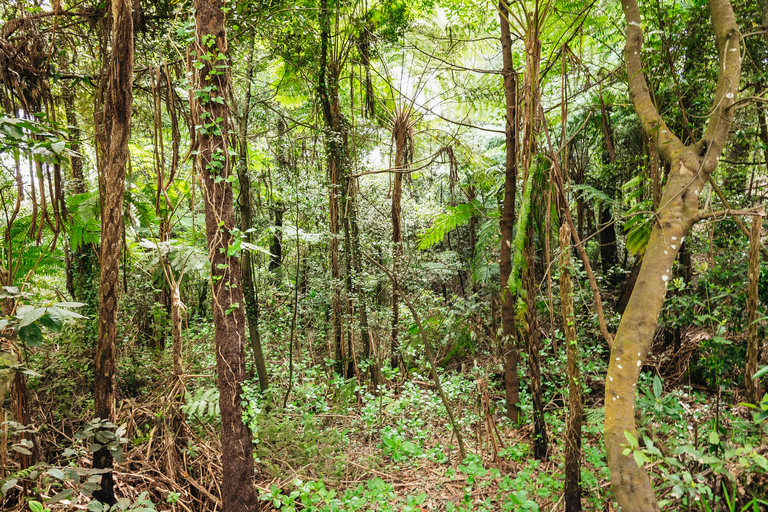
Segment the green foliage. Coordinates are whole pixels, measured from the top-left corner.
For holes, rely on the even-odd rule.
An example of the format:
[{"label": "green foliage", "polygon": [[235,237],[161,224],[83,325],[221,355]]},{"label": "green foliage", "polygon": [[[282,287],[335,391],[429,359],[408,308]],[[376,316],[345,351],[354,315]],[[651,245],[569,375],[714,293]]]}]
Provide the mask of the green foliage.
[{"label": "green foliage", "polygon": [[216,387],[206,388],[200,387],[192,395],[187,391],[186,403],[182,408],[183,413],[191,417],[195,417],[202,421],[220,421],[219,391]]},{"label": "green foliage", "polygon": [[383,452],[385,456],[389,457],[393,462],[400,462],[421,455],[423,452],[421,446],[406,439],[399,433],[395,430],[389,428],[382,431],[382,436],[381,434]]},{"label": "green foliage", "polygon": [[631,254],[643,254],[650,238],[652,227],[652,204],[647,200],[639,200],[643,192],[644,183],[642,175],[638,175],[625,183],[622,187],[626,203],[630,205],[625,214],[627,218],[624,222],[624,228],[627,233],[626,244],[627,251]]},{"label": "green foliage", "polygon": [[531,209],[531,196],[533,185],[533,177],[535,173],[530,169],[528,179],[525,184],[521,209],[519,214],[514,243],[513,247],[514,253],[511,271],[508,284],[512,296],[515,296],[521,285],[518,269],[521,268],[523,261],[523,251],[525,246],[527,226],[530,221]]},{"label": "green foliage", "polygon": [[69,235],[70,245],[72,251],[77,252],[83,245],[100,244],[100,237],[101,225],[99,217],[99,199],[97,190],[85,193],[71,196],[67,198],[67,208],[70,215],[68,220],[67,231]]},{"label": "green foliage", "polygon": [[432,227],[426,230],[418,246],[422,251],[443,241],[446,234],[460,226],[466,224],[472,216],[477,216],[480,212],[477,201],[473,201],[468,203],[460,204],[454,207],[447,206],[445,213],[438,215],[435,219]]}]

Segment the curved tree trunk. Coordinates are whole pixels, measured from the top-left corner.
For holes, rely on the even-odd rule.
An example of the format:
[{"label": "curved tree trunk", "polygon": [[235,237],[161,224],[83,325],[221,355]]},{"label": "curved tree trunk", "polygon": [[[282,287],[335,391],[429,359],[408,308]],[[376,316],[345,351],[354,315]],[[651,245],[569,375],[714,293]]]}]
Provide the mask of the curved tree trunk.
[{"label": "curved tree trunk", "polygon": [[671,274],[671,270],[684,238],[695,222],[701,218],[698,213],[698,197],[716,167],[729,132],[733,112],[732,106],[739,87],[741,61],[740,50],[740,34],[729,0],[708,0],[719,58],[718,80],[714,96],[714,108],[702,139],[694,146],[685,146],[667,127],[653,104],[642,69],[642,20],[636,0],[622,0],[627,26],[627,42],[625,48],[625,59],[631,99],[647,136],[653,137],[661,157],[670,164],[670,171],[635,287],[619,326],[612,349],[606,384],[605,399],[605,442],[612,487],[618,504],[624,512],[639,512],[658,511],[659,507],[647,473],[631,456],[622,454],[627,443],[626,431],[636,437],[634,410],[637,379],[651,345]]},{"label": "curved tree trunk", "polygon": [[219,66],[226,66],[228,52],[225,25],[224,4],[222,0],[195,0],[196,44],[200,68],[196,73],[195,88],[211,90],[208,100],[203,96],[195,99],[191,107],[195,126],[201,126],[215,121],[211,128],[198,128],[200,177],[204,194],[206,227],[209,258],[211,266],[213,311],[217,367],[217,384],[220,394],[219,402],[222,428],[221,443],[223,473],[221,487],[223,510],[254,511],[260,508],[252,481],[254,474],[254,464],[251,433],[243,422],[241,401],[242,383],[245,377],[245,324],[240,260],[228,251],[234,241],[233,231],[235,227],[232,186],[228,179],[231,173],[229,151],[230,109],[228,103],[228,73],[220,71]]}]

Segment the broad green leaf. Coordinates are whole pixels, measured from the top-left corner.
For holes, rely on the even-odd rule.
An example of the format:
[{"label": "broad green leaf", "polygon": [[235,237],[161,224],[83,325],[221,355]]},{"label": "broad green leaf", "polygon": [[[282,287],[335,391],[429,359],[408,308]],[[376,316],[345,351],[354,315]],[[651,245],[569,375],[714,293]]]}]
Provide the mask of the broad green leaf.
[{"label": "broad green leaf", "polygon": [[713,445],[717,445],[720,443],[720,439],[719,435],[717,431],[714,430],[710,432],[709,437],[709,443]]},{"label": "broad green leaf", "polygon": [[87,304],[80,302],[72,302],[67,301],[63,302],[59,302],[54,304],[54,306],[65,308],[77,308],[85,306]]},{"label": "broad green leaf", "polygon": [[12,488],[18,483],[18,479],[14,478],[12,478],[8,480],[0,487],[0,493],[4,495]]},{"label": "broad green leaf", "polygon": [[43,512],[45,509],[43,505],[39,502],[34,500],[30,500],[28,503],[29,507],[32,512]]},{"label": "broad green leaf", "polygon": [[21,328],[29,325],[35,322],[41,318],[46,312],[46,308],[34,308],[23,315],[21,319],[18,327]]},{"label": "broad green leaf", "polygon": [[66,476],[63,471],[57,468],[51,468],[48,470],[48,474],[53,477],[60,480],[66,480]]},{"label": "broad green leaf", "polygon": [[653,388],[654,394],[656,398],[660,398],[661,397],[663,392],[663,388],[661,380],[657,374],[654,378],[653,384]]}]

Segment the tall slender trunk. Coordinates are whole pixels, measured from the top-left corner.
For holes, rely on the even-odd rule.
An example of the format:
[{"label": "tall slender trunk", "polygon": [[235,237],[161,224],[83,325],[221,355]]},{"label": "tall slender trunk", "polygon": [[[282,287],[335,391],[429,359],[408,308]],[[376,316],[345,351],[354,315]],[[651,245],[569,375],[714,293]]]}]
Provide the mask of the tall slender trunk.
[{"label": "tall slender trunk", "polygon": [[198,127],[200,178],[203,189],[208,256],[211,266],[212,293],[217,367],[217,386],[220,393],[222,474],[221,489],[223,511],[257,511],[259,505],[252,481],[254,474],[254,464],[251,433],[243,421],[243,409],[241,401],[242,383],[245,377],[245,319],[241,281],[241,261],[228,250],[233,244],[235,224],[232,185],[228,179],[231,174],[229,147],[230,118],[228,72],[220,70],[222,66],[226,67],[228,51],[223,0],[195,0],[196,41],[195,46],[198,55],[195,88],[210,91],[209,95],[197,95],[191,106],[194,123]]},{"label": "tall slender trunk", "polygon": [[374,358],[370,366],[370,376],[375,389],[380,381],[380,375],[379,360],[375,356],[369,328],[367,309],[362,281],[362,267],[359,228],[357,221],[357,196],[355,192],[356,187],[353,184],[350,188],[351,201],[349,217],[352,231],[351,236],[354,267],[356,279],[356,290],[361,335],[363,346],[363,359],[369,360]]},{"label": "tall slender trunk", "polygon": [[[252,228],[253,210],[251,191],[251,177],[248,167],[248,148],[247,144],[248,126],[248,116],[251,100],[251,82],[254,68],[253,47],[253,42],[249,50],[246,76],[247,78],[244,104],[238,120],[238,164],[237,169],[240,192],[238,203],[240,218],[240,229],[245,235],[246,242],[251,243],[251,234],[248,230]],[[260,336],[259,325],[259,312],[258,295],[254,282],[252,257],[250,251],[244,250],[241,256],[242,283],[251,352],[258,377],[260,390],[264,392],[269,388],[269,379]]]},{"label": "tall slender trunk", "polygon": [[[525,340],[528,354],[529,380],[533,404],[533,418],[534,428],[533,437],[535,458],[546,461],[548,449],[548,440],[544,412],[543,396],[541,384],[540,355],[540,342],[537,324],[536,297],[535,244],[533,222],[528,222],[526,232],[526,241],[523,254],[525,263],[522,272],[522,280],[525,297],[525,313],[522,336]],[[524,84],[523,134],[522,151],[523,183],[534,187],[534,180],[527,179],[533,171],[533,159],[536,149],[536,136],[539,126],[539,114],[540,88],[539,77],[541,46],[539,35],[540,13],[538,9],[532,14],[531,30],[526,34],[525,44],[526,58],[526,66]]]},{"label": "tall slender trunk", "polygon": [[[102,147],[103,174],[101,194],[102,207],[101,220],[101,276],[99,294],[99,336],[95,360],[95,377],[94,408],[96,417],[114,422],[116,389],[115,372],[119,285],[119,263],[123,239],[123,224],[122,219],[125,176],[131,125],[134,52],[132,6],[131,0],[112,0],[112,55],[110,59],[108,83],[104,108],[104,127],[108,137],[108,144]],[[95,498],[104,503],[115,504],[113,475],[110,471],[102,475],[101,489],[93,494]],[[94,453],[93,466],[100,469],[112,469],[114,459],[109,449],[105,447]]]},{"label": "tall slender trunk", "polygon": [[636,0],[621,0],[626,20],[626,44],[624,53],[630,96],[646,136],[654,138],[660,155],[670,166],[670,170],[636,284],[621,321],[613,345],[606,382],[605,399],[605,443],[612,488],[619,506],[625,512],[659,511],[659,506],[648,475],[643,467],[638,466],[633,457],[624,453],[629,433],[636,438],[634,411],[637,380],[644,361],[649,352],[663,304],[672,267],[684,238],[695,223],[704,217],[698,213],[699,195],[716,167],[729,133],[733,112],[732,106],[739,91],[741,69],[740,32],[729,0],[708,0],[717,50],[719,55],[718,78],[714,94],[712,114],[701,140],[693,146],[685,146],[679,138],[669,130],[653,103],[643,71],[641,14]]},{"label": "tall slender trunk", "polygon": [[319,67],[318,93],[325,126],[325,148],[329,180],[329,228],[330,234],[328,246],[332,285],[331,321],[333,334],[333,346],[335,362],[335,369],[338,374],[343,374],[348,356],[344,342],[343,323],[342,291],[343,285],[341,277],[339,249],[340,221],[340,202],[345,205],[345,193],[343,181],[347,159],[347,132],[342,120],[339,103],[338,66],[336,61],[329,61],[330,25],[330,16],[327,0],[320,0],[320,21],[321,51]]},{"label": "tall slender trunk", "polygon": [[[71,275],[70,292],[73,298],[86,304],[83,314],[88,315],[95,311],[97,299],[97,292],[93,283],[94,264],[97,260],[93,246],[89,244],[81,244],[77,247],[71,249],[68,260],[72,263],[68,273],[68,280]],[[70,158],[72,193],[79,195],[87,192],[87,185],[83,171],[83,162],[80,153],[80,140],[81,134],[75,106],[75,87],[66,87],[63,94],[67,123],[70,128],[70,147],[72,151]]]},{"label": "tall slender trunk", "polygon": [[500,257],[500,284],[501,288],[502,346],[504,361],[504,373],[506,408],[507,417],[518,425],[521,419],[519,403],[520,399],[518,371],[519,353],[515,321],[515,298],[511,293],[508,285],[512,268],[512,245],[514,238],[515,212],[515,202],[518,168],[517,164],[518,88],[518,75],[514,68],[512,55],[510,29],[504,10],[504,2],[499,1],[499,14],[503,63],[503,70],[506,111],[505,137],[506,145],[504,197],[500,221],[501,236]]},{"label": "tall slender trunk", "polygon": [[[616,265],[617,259],[617,243],[615,227],[607,204],[600,204],[598,208],[597,217],[599,233],[600,247],[600,254],[603,274],[607,275],[608,271]],[[601,114],[601,124],[604,138],[605,150],[603,157],[603,164],[613,164],[616,158],[615,151],[612,139],[612,131],[608,109],[603,101],[602,92],[600,90]]]},{"label": "tall slender trunk", "polygon": [[762,392],[759,379],[753,379],[752,377],[758,370],[758,351],[759,347],[757,317],[758,295],[758,286],[760,275],[760,252],[761,234],[763,219],[762,215],[753,216],[750,236],[747,311],[747,350],[745,372],[747,399],[753,404],[758,405],[762,396]]},{"label": "tall slender trunk", "polygon": [[[393,135],[395,142],[395,171],[393,177],[391,210],[393,253],[393,276],[397,279],[403,254],[402,235],[402,214],[401,207],[403,172],[407,164],[405,156],[407,140],[408,121],[407,116],[403,119],[396,113]],[[392,316],[391,339],[391,354],[390,361],[392,368],[397,368],[402,360],[399,350],[399,284],[392,289]]]},{"label": "tall slender trunk", "polygon": [[282,238],[283,216],[285,209],[282,201],[276,200],[273,208],[274,218],[274,232],[272,236],[272,241],[270,245],[270,257],[269,270],[274,274],[278,272],[282,267]]},{"label": "tall slender trunk", "polygon": [[561,254],[559,268],[561,273],[560,282],[561,306],[567,358],[567,373],[569,406],[566,426],[565,459],[565,488],[564,495],[566,512],[578,512],[582,511],[581,502],[580,468],[582,433],[582,395],[577,335],[576,334],[572,294],[570,247],[571,233],[568,224],[563,224],[560,229],[560,250]]}]

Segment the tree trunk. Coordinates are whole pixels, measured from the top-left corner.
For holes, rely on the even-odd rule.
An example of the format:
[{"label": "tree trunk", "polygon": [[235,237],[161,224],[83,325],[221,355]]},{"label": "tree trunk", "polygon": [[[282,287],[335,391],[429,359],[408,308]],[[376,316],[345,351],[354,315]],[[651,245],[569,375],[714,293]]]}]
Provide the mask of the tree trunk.
[{"label": "tree trunk", "polygon": [[[523,254],[525,262],[522,271],[522,281],[525,298],[525,314],[522,337],[525,341],[528,354],[529,378],[533,404],[533,421],[534,425],[533,440],[535,457],[540,460],[547,460],[548,446],[541,381],[540,358],[540,342],[537,324],[536,297],[535,246],[533,222],[528,222],[526,233],[526,241]],[[524,87],[524,114],[523,121],[524,129],[522,151],[523,183],[534,187],[534,180],[528,180],[529,173],[534,172],[533,162],[536,146],[536,134],[538,130],[540,93],[539,75],[541,46],[538,29],[540,12],[536,11],[534,15],[535,20],[530,31],[526,35],[525,45],[526,55],[526,65]]]},{"label": "tree trunk", "polygon": [[329,228],[330,234],[328,246],[332,285],[331,321],[333,332],[333,346],[336,372],[340,375],[344,373],[347,356],[343,333],[342,282],[341,278],[339,249],[340,219],[339,198],[344,205],[345,190],[343,188],[343,179],[347,157],[347,131],[342,121],[338,93],[338,67],[329,61],[330,19],[327,0],[321,0],[320,11],[321,52],[318,91],[326,131],[325,136],[325,148],[329,179]]},{"label": "tree trunk", "polygon": [[194,123],[198,127],[200,176],[204,195],[207,240],[212,282],[212,292],[217,368],[217,384],[220,394],[219,402],[222,428],[221,449],[223,473],[221,485],[222,509],[228,511],[256,511],[260,506],[253,486],[254,464],[251,433],[243,421],[243,408],[241,404],[242,384],[245,377],[245,325],[240,260],[228,251],[234,242],[233,231],[235,227],[232,186],[228,179],[231,174],[228,137],[229,137],[228,73],[219,67],[227,65],[227,44],[225,26],[224,4],[222,0],[195,0],[197,66],[195,86],[200,90],[211,90],[210,95],[197,95],[191,107]]},{"label": "tree trunk", "polygon": [[636,285],[620,323],[611,354],[605,390],[605,444],[613,491],[619,506],[625,512],[659,511],[659,507],[647,473],[631,456],[622,454],[628,442],[627,432],[636,438],[637,433],[634,422],[635,388],[642,365],[649,352],[667,289],[672,267],[683,240],[695,222],[702,218],[698,213],[698,197],[716,167],[729,133],[733,111],[732,106],[739,89],[741,61],[740,50],[740,34],[729,0],[708,0],[719,58],[718,79],[714,96],[714,107],[702,139],[694,146],[686,146],[669,129],[654,106],[642,68],[642,20],[637,0],[622,0],[627,26],[627,40],[624,53],[631,100],[647,137],[653,137],[661,157],[670,164],[670,171]]},{"label": "tree trunk", "polygon": [[571,275],[570,246],[571,233],[567,224],[563,224],[560,229],[560,246],[561,256],[559,265],[561,274],[560,281],[561,304],[567,357],[567,372],[569,404],[566,428],[565,457],[565,487],[564,496],[566,512],[578,512],[582,511],[580,476],[582,413],[582,395],[577,336],[575,326],[575,317],[573,308]]},{"label": "tree trunk", "polygon": [[[402,234],[401,230],[402,218],[401,205],[403,173],[408,162],[405,157],[408,134],[408,117],[402,112],[397,112],[393,132],[393,137],[395,141],[395,171],[393,175],[391,211],[393,251],[393,274],[396,280],[399,276],[400,264],[403,255]],[[390,362],[392,368],[397,368],[402,360],[399,350],[399,282],[392,290],[392,316],[391,339],[391,353]]]},{"label": "tree trunk", "polygon": [[517,128],[518,124],[517,111],[517,101],[518,77],[513,64],[509,23],[504,12],[504,3],[500,2],[499,7],[506,113],[505,137],[506,143],[505,178],[503,205],[500,220],[501,237],[500,258],[500,285],[502,292],[501,308],[502,326],[502,348],[504,356],[504,372],[506,407],[507,417],[518,425],[521,419],[519,403],[520,399],[518,371],[519,351],[515,321],[515,297],[510,293],[509,282],[512,266],[512,245],[514,238],[515,212],[515,201],[518,169],[517,164]]},{"label": "tree trunk", "polygon": [[[237,169],[240,188],[238,203],[240,218],[240,229],[244,234],[246,242],[251,243],[251,233],[247,231],[252,228],[253,210],[251,191],[251,177],[248,167],[247,137],[248,133],[248,114],[250,110],[251,96],[251,82],[254,68],[253,51],[253,43],[249,50],[246,76],[247,80],[243,109],[239,117],[238,136],[238,165]],[[258,377],[260,390],[264,392],[269,388],[269,378],[260,337],[259,326],[259,312],[258,295],[254,284],[253,265],[250,251],[244,250],[241,256],[242,283],[251,352]]]},{"label": "tree trunk", "polygon": [[599,226],[600,254],[603,274],[607,275],[609,270],[617,265],[617,240],[615,226],[609,208],[602,203],[599,207]]},{"label": "tree trunk", "polygon": [[[69,258],[72,264],[70,269],[71,281],[70,292],[74,300],[80,301],[86,304],[81,313],[88,316],[95,311],[97,299],[97,292],[93,284],[94,278],[94,265],[98,260],[92,245],[81,243],[78,247],[70,248],[72,252]],[[84,175],[82,157],[80,153],[80,139],[81,135],[75,105],[75,92],[74,87],[66,87],[63,96],[66,113],[67,123],[70,127],[70,145],[72,152],[70,159],[70,164],[72,176],[72,192],[77,195],[87,193],[87,185]]]},{"label": "tree trunk", "polygon": [[282,236],[283,216],[285,209],[282,201],[277,200],[273,208],[274,218],[274,232],[272,237],[272,241],[270,245],[270,257],[269,270],[274,274],[278,272],[282,267]]},{"label": "tree trunk", "polygon": [[761,231],[763,220],[762,214],[753,216],[750,237],[747,310],[748,323],[747,332],[747,348],[745,372],[747,399],[752,404],[759,405],[762,396],[762,392],[759,379],[751,378],[758,371],[758,351],[759,347],[757,317],[758,295],[758,286],[760,275],[760,253]]},{"label": "tree trunk", "polygon": [[[122,246],[124,185],[131,125],[134,52],[132,8],[132,2],[128,0],[112,0],[112,55],[110,59],[108,84],[104,108],[105,133],[109,134],[107,146],[102,147],[103,175],[101,226],[101,276],[99,294],[99,336],[95,360],[95,382],[94,401],[95,417],[115,422],[116,383],[115,378],[119,283],[119,263]],[[115,504],[113,475],[110,471],[102,475],[101,489],[93,494],[101,503]],[[99,469],[110,469],[114,466],[111,451],[105,447],[94,453],[93,466]]]}]

